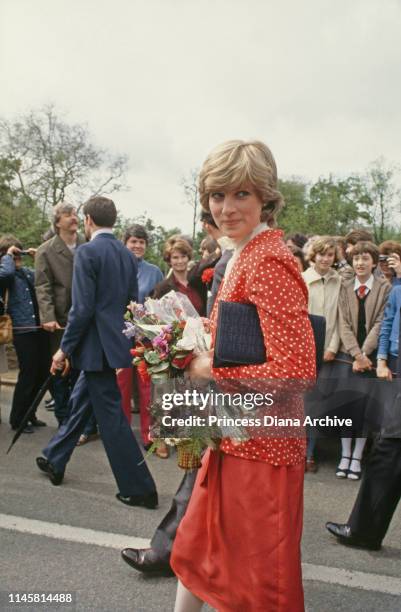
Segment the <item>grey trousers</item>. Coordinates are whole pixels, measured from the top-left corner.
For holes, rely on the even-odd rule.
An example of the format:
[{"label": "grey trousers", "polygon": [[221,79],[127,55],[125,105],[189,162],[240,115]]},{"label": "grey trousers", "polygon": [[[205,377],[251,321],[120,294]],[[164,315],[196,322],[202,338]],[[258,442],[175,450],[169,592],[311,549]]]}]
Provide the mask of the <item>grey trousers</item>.
[{"label": "grey trousers", "polygon": [[172,549],[176,533],[179,525],[186,511],[194,486],[198,470],[193,470],[185,473],[185,474],[173,499],[170,509],[157,528],[151,541],[151,546],[153,550],[158,553],[160,559],[169,562]]}]

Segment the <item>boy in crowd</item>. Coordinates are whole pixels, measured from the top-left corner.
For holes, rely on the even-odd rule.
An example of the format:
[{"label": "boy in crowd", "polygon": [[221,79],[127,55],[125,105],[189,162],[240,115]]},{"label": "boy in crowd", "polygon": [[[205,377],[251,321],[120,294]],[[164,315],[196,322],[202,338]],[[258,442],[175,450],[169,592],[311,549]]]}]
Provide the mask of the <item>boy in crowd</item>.
[{"label": "boy in crowd", "polygon": [[[375,366],[375,359],[381,322],[383,318],[385,306],[391,287],[385,278],[373,275],[379,261],[379,249],[372,243],[367,241],[357,242],[349,253],[355,273],[355,278],[344,282],[340,290],[339,303],[339,328],[341,343],[339,357],[345,362],[352,359],[352,368],[347,364],[338,363],[338,378],[344,378],[354,375],[358,375],[372,371]],[[361,402],[350,401],[348,409],[348,417],[353,417],[355,446],[351,454],[352,437],[341,437],[342,451],[342,456],[336,473],[336,477],[357,480],[361,477],[361,460],[366,438],[356,435],[362,431],[364,417]]]}]

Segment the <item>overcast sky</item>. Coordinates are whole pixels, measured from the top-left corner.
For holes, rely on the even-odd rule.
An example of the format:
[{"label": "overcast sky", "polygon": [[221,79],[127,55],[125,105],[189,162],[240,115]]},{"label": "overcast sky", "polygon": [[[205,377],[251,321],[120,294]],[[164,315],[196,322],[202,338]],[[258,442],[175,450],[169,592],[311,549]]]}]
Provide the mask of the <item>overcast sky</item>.
[{"label": "overcast sky", "polygon": [[193,167],[199,166],[212,146],[231,138],[256,138],[266,141],[277,159],[280,177],[298,176],[315,180],[320,174],[363,171],[371,161],[382,155],[390,161],[401,161],[401,0],[151,0],[0,0],[0,115],[9,117],[51,101],[73,122],[87,123],[97,143],[113,152],[129,154],[130,169],[127,178],[131,190],[114,197],[123,214],[133,217],[146,211],[156,222],[188,231],[191,226],[191,209],[184,205],[180,179]]}]

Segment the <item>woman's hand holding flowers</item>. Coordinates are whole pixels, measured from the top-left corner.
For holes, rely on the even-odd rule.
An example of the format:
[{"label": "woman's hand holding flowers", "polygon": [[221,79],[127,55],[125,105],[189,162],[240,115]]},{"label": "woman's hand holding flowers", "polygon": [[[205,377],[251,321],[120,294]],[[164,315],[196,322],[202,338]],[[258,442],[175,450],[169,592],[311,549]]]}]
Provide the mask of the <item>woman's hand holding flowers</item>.
[{"label": "woman's hand holding flowers", "polygon": [[212,366],[213,350],[209,350],[200,354],[192,360],[187,371],[188,371],[190,379],[195,382],[196,381],[206,381],[212,379]]}]

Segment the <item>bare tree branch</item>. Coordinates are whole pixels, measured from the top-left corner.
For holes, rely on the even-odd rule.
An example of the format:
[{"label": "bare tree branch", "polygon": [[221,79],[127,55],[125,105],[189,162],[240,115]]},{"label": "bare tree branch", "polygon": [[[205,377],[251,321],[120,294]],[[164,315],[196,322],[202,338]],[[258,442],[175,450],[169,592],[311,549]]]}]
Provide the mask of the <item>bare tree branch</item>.
[{"label": "bare tree branch", "polygon": [[187,176],[181,179],[181,184],[183,188],[185,197],[185,201],[193,208],[192,228],[192,237],[195,241],[196,231],[196,227],[198,212],[200,204],[198,186],[198,180],[199,170],[196,168],[192,168]]},{"label": "bare tree branch", "polygon": [[126,188],[123,181],[128,163],[127,157],[123,155],[112,155],[93,144],[86,126],[67,123],[51,104],[37,109],[13,121],[0,120],[0,156],[19,160],[19,167],[15,176],[24,195],[38,202],[43,210],[47,211],[53,206],[67,197],[73,199],[86,198],[94,194],[109,193]]}]

